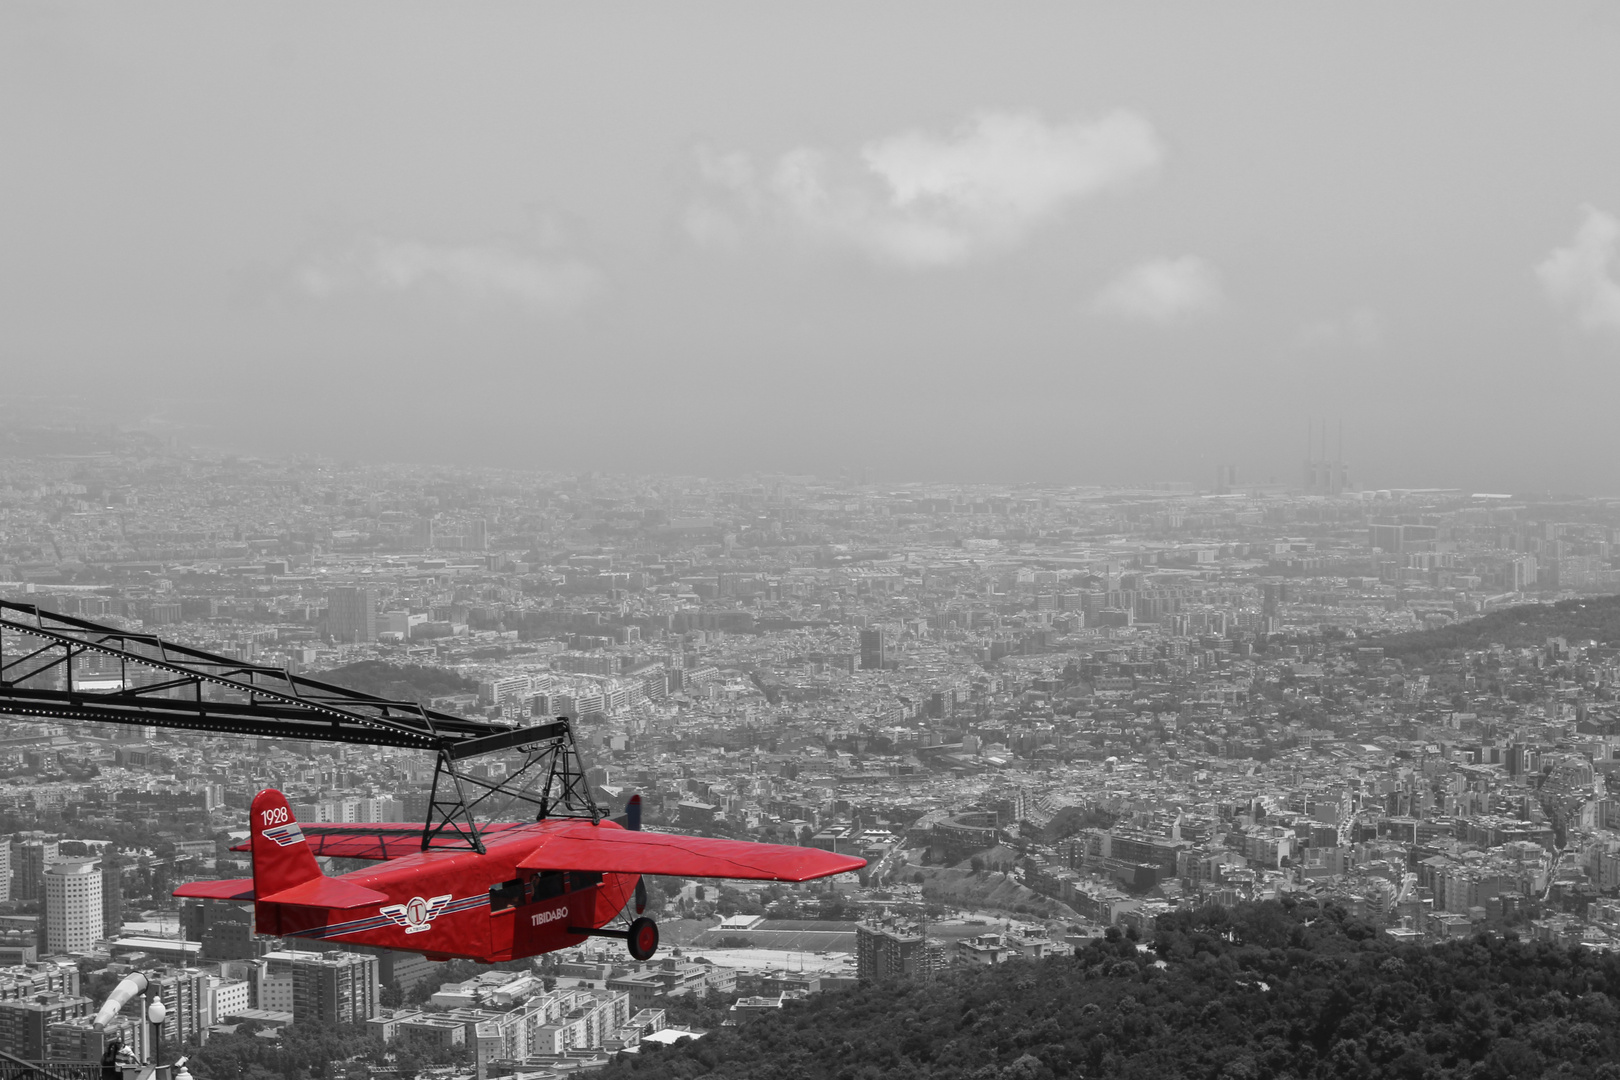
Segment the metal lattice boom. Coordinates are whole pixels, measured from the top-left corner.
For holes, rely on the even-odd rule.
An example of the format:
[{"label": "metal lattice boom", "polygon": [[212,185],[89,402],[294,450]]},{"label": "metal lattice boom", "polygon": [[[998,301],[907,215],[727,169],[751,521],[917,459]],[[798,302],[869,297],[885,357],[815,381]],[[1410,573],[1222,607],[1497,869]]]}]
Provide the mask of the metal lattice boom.
[{"label": "metal lattice boom", "polygon": [[[492,795],[501,794],[539,806],[539,817],[575,816],[599,819],[566,717],[524,728],[468,719],[408,701],[386,699],[292,673],[20,603],[0,600],[0,714],[47,719],[175,728],[208,733],[396,747],[434,753],[437,768],[421,845],[448,831],[482,851],[474,811]],[[517,773],[494,785],[460,770],[456,764],[464,759],[523,748],[526,762]],[[545,781],[538,796],[523,790],[543,774]],[[469,801],[467,784],[487,790]]]},{"label": "metal lattice boom", "polygon": [[[22,716],[180,728],[206,732],[388,746],[446,753],[458,759],[556,736],[555,724],[525,729],[463,718],[409,701],[390,700],[261,665],[18,603],[0,600],[0,712]],[[118,684],[112,689],[86,689],[76,677],[77,672]],[[84,660],[91,655],[102,658],[96,672],[84,672]],[[116,664],[116,673],[99,670]]]}]

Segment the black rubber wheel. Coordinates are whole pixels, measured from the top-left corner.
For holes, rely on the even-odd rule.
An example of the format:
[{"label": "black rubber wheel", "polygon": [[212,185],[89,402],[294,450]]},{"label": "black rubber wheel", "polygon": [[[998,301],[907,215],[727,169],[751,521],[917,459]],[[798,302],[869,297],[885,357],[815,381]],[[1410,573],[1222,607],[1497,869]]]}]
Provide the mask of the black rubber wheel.
[{"label": "black rubber wheel", "polygon": [[644,962],[650,959],[656,951],[659,943],[659,933],[656,923],[650,918],[642,917],[634,920],[629,927],[627,943],[630,954],[634,959]]}]

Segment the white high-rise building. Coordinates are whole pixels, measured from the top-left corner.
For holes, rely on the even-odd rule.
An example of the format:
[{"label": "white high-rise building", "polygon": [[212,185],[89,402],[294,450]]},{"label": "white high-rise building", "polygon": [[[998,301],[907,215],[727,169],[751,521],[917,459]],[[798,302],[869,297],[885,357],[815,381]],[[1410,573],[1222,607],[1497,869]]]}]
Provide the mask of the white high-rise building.
[{"label": "white high-rise building", "polygon": [[51,954],[91,949],[103,935],[102,876],[96,860],[69,860],[52,864],[45,870],[45,945]]}]

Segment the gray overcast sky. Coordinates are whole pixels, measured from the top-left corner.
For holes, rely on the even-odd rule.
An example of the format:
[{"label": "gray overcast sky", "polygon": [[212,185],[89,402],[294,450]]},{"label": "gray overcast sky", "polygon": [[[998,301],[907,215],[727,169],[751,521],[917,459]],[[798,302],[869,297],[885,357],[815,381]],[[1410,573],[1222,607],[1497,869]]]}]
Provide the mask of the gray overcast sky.
[{"label": "gray overcast sky", "polygon": [[1296,477],[1309,416],[1344,422],[1353,477],[1363,484],[1614,491],[1620,387],[1620,5],[1582,4],[652,4],[43,4],[0,4],[0,413],[137,422],[245,450],[697,473],[869,467],[878,477],[1112,482],[1206,477],[1218,460],[1236,462],[1243,477]]}]

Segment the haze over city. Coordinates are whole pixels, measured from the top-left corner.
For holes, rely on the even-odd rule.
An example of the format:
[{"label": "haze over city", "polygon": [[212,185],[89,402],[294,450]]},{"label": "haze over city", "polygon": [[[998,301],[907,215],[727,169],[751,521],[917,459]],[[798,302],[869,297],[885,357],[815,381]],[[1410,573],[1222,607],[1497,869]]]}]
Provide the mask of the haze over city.
[{"label": "haze over city", "polygon": [[865,470],[890,478],[1125,483],[1202,477],[1223,460],[1252,480],[1296,473],[1308,417],[1345,422],[1354,483],[1608,492],[1620,334],[1615,262],[1620,204],[1620,14],[1603,4],[1358,7],[1033,6],[1019,10],[912,4],[790,11],[731,4],[581,9],[412,5],[7,5],[0,13],[0,125],[6,149],[0,212],[0,364],[8,419],[124,424],[262,454],[314,451],[363,459],[699,472]]},{"label": "haze over city", "polygon": [[1620,1080],[1620,505],[1614,413],[1620,376],[1620,9],[1612,4],[687,4],[10,2],[0,16],[0,1080],[908,1080],[1387,1078]]}]

